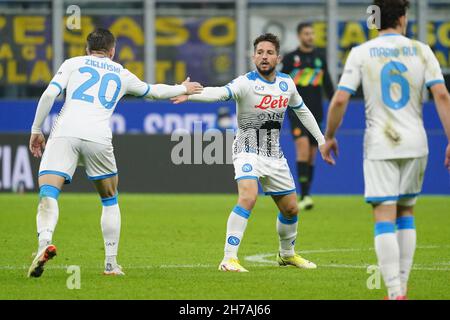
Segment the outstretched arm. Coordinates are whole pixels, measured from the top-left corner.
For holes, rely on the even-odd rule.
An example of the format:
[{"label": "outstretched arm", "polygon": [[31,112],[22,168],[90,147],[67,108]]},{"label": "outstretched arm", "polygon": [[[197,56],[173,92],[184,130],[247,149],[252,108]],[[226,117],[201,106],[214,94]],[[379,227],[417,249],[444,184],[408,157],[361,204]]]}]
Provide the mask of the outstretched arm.
[{"label": "outstretched arm", "polygon": [[40,157],[45,147],[45,139],[42,133],[42,125],[49,113],[53,105],[56,98],[61,92],[60,88],[52,83],[51,83],[44,92],[41,97],[39,101],[35,115],[34,121],[32,125],[31,134],[29,145],[30,152],[36,157]]},{"label": "outstretched arm", "polygon": [[157,84],[153,84],[155,85],[150,85],[150,89],[147,95],[145,95],[145,98],[147,98],[159,100],[169,99],[176,96],[184,94],[186,94],[187,88],[183,85],[175,85]]},{"label": "outstretched arm", "polygon": [[204,87],[202,93],[198,94],[189,95],[182,95],[175,98],[171,99],[174,103],[174,104],[178,104],[187,101],[211,102],[222,101],[229,101],[232,97],[232,92],[228,87],[224,86],[224,87]]},{"label": "outstretched arm", "polygon": [[445,161],[445,165],[450,171],[450,95],[444,83],[440,83],[435,85],[431,87],[431,91],[433,95],[438,113],[445,131],[447,138],[449,143],[446,150]]},{"label": "outstretched arm", "polygon": [[130,72],[129,75],[129,80],[127,84],[127,88],[126,93],[132,95],[142,98],[156,99],[158,100],[169,99],[181,95],[188,94],[188,95],[201,92],[203,88],[198,82],[191,82],[189,77],[180,85],[155,84],[151,85],[144,82],[140,80],[137,76]]},{"label": "outstretched arm", "polygon": [[146,96],[147,97],[160,100],[173,98],[177,96],[186,94],[187,95],[198,94],[202,92],[203,88],[198,82],[191,82],[189,77],[180,85],[175,85],[157,84],[149,86],[150,90]]}]

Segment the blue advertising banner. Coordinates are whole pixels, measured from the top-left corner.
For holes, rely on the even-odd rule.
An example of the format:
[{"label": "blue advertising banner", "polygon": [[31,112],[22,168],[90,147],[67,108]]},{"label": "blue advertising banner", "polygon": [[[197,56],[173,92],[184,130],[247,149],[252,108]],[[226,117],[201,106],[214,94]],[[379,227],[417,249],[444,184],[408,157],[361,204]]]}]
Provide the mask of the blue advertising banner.
[{"label": "blue advertising banner", "polygon": [[[188,103],[180,105],[174,105],[169,102],[149,102],[131,99],[120,102],[112,119],[112,127],[115,134],[169,134],[178,129],[193,130],[195,123],[201,122],[203,130],[216,127],[217,114],[225,107],[231,111],[233,118],[235,110],[234,102],[214,103]],[[318,158],[316,176],[312,189],[314,193],[327,194],[362,194],[364,189],[362,164],[363,156],[362,148],[364,128],[364,106],[362,101],[352,101],[350,105],[342,127],[338,136],[341,150],[339,159],[336,167],[330,167]],[[443,164],[445,149],[447,141],[433,103],[426,103],[424,107],[424,118],[429,140],[430,156],[424,184],[424,194],[450,194],[450,176]],[[8,101],[2,100],[0,104],[0,133],[28,133],[33,119],[37,100],[18,100]],[[286,121],[281,137],[281,144],[292,171],[296,173],[295,154],[294,146],[289,127],[289,121]],[[50,116],[47,120],[44,128],[47,133],[62,103],[58,102],[54,107]],[[185,170],[190,170],[188,165]]]}]

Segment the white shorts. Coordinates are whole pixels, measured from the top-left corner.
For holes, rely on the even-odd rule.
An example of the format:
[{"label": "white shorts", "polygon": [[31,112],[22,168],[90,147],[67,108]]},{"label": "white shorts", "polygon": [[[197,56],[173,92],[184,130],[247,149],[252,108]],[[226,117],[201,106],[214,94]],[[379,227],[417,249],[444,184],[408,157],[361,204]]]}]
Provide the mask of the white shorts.
[{"label": "white shorts", "polygon": [[428,157],[426,156],[421,158],[384,160],[364,160],[365,199],[368,203],[389,205],[390,204],[396,204],[404,206],[414,206],[422,189],[424,175],[427,163]]},{"label": "white shorts", "polygon": [[296,189],[294,180],[286,159],[284,157],[279,159],[266,157],[250,153],[239,153],[233,157],[233,162],[235,170],[235,180],[238,181],[246,179],[250,179],[259,180],[266,195],[285,195],[293,193],[296,193]]},{"label": "white shorts", "polygon": [[73,175],[78,165],[84,165],[87,176],[91,180],[102,180],[117,175],[117,168],[112,145],[106,145],[94,142],[71,137],[56,137],[48,140],[40,165],[39,172],[39,176],[46,174],[53,174],[61,176],[65,178],[65,184],[70,183]]}]

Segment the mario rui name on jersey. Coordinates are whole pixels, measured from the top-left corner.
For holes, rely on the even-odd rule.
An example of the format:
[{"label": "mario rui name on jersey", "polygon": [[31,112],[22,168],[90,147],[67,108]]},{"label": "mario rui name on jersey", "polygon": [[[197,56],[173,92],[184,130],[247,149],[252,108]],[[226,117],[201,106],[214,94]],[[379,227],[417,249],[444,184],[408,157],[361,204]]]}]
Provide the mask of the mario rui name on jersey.
[{"label": "mario rui name on jersey", "polygon": [[418,54],[418,48],[413,46],[414,47],[408,47],[404,46],[406,47],[396,48],[389,48],[379,47],[371,48],[370,51],[370,57],[374,58],[383,57],[389,58],[390,57],[397,57],[401,56],[410,57],[417,56]]}]

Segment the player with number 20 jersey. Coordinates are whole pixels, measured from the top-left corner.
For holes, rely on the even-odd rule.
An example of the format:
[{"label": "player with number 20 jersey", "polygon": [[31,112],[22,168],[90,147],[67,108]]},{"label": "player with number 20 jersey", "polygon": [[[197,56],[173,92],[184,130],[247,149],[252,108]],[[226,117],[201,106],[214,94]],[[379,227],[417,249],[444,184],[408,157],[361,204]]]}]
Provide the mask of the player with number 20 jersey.
[{"label": "player with number 20 jersey", "polygon": [[[135,75],[112,60],[115,52],[115,37],[106,29],[97,29],[87,37],[87,55],[68,59],[61,66],[40,99],[32,129],[30,141],[30,150],[36,158],[42,156],[39,172],[40,197],[37,218],[37,228],[39,243],[38,251],[28,271],[28,277],[40,277],[47,261],[56,255],[56,248],[52,243],[52,237],[58,218],[59,212],[57,199],[63,184],[70,183],[78,163],[84,165],[87,175],[94,183],[103,204],[101,223],[105,249],[105,275],[120,275],[124,274],[116,259],[120,234],[120,212],[117,195],[117,168],[113,151],[110,118],[119,100],[126,94],[156,99],[166,99],[182,94],[200,93],[202,88],[199,84],[186,81],[181,85],[171,86],[162,84],[150,85],[138,79]],[[47,146],[41,128],[56,98],[63,90],[67,90],[65,102],[53,127]]]}]

